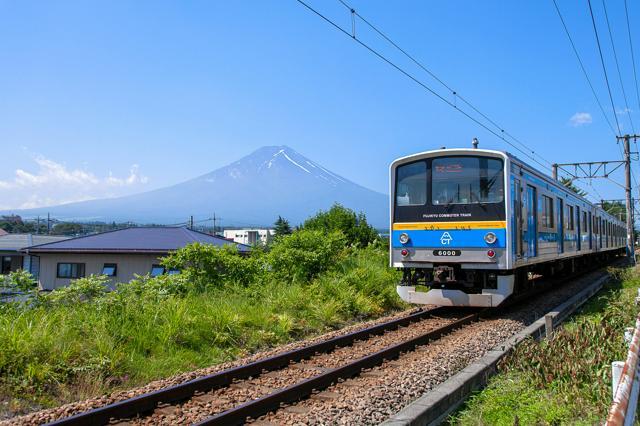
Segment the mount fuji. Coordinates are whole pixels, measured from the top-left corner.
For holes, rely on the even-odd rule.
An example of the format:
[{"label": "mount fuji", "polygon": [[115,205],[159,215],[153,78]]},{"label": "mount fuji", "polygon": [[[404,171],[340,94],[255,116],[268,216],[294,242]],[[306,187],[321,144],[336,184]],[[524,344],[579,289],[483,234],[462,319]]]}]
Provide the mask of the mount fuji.
[{"label": "mount fuji", "polygon": [[13,211],[26,217],[44,216],[48,213],[57,219],[87,221],[130,221],[142,223],[167,223],[184,222],[191,214],[197,219],[214,215],[223,219],[222,226],[270,226],[279,215],[287,219],[293,224],[298,224],[321,209],[327,210],[335,203],[339,203],[356,211],[365,213],[369,222],[378,227],[386,227],[388,220],[388,200],[386,195],[368,189],[330,171],[286,146],[265,146],[235,162],[209,173],[175,185],[155,190],[123,197],[85,201],[54,206]]}]

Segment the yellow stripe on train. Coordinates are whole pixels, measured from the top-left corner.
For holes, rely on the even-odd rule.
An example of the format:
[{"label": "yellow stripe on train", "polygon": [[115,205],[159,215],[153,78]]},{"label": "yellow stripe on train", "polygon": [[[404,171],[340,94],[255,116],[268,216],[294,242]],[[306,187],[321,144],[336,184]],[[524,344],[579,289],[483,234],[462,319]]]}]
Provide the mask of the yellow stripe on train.
[{"label": "yellow stripe on train", "polygon": [[506,221],[471,221],[467,222],[428,222],[406,223],[393,223],[393,230],[460,230],[483,229],[497,229],[506,228]]}]

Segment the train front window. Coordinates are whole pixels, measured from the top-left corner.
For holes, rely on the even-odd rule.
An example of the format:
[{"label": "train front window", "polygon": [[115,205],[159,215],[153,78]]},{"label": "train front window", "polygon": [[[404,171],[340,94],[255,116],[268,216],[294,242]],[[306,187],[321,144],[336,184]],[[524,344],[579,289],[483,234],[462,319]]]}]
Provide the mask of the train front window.
[{"label": "train front window", "polygon": [[397,171],[396,202],[397,206],[423,205],[426,203],[427,191],[427,167],[425,161],[420,161],[398,167]]},{"label": "train front window", "polygon": [[503,163],[500,159],[482,157],[443,157],[433,159],[432,164],[431,201],[432,205],[469,204],[500,203],[504,198],[504,186]]}]

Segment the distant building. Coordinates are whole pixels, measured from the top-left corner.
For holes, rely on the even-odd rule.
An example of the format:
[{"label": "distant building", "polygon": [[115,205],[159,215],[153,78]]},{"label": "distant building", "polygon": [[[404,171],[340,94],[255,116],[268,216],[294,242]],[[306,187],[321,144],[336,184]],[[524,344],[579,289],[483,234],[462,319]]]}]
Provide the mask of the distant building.
[{"label": "distant building", "polygon": [[23,269],[29,272],[37,278],[39,273],[39,258],[22,252],[22,250],[29,246],[60,241],[67,239],[69,237],[27,234],[6,234],[0,236],[0,258],[1,262],[0,269],[0,274],[7,274],[18,270]]},{"label": "distant building", "polygon": [[[153,276],[173,273],[178,271],[167,271],[160,263],[160,259],[170,253],[195,242],[220,246],[236,243],[223,238],[181,227],[133,227],[69,239],[63,241],[32,246],[25,249],[24,253],[40,258],[40,268],[39,283],[41,288],[50,290],[68,285],[71,280],[91,275],[108,275],[112,284],[131,281],[135,274],[142,275],[150,274]],[[237,243],[238,251],[248,252],[250,247]]]},{"label": "distant building", "polygon": [[272,229],[228,229],[224,231],[224,237],[238,243],[252,246],[258,244],[267,245],[273,238],[276,232]]},{"label": "distant building", "polygon": [[17,215],[3,215],[1,216],[0,217],[0,222],[6,222],[16,224],[22,224],[23,222],[21,216]]}]

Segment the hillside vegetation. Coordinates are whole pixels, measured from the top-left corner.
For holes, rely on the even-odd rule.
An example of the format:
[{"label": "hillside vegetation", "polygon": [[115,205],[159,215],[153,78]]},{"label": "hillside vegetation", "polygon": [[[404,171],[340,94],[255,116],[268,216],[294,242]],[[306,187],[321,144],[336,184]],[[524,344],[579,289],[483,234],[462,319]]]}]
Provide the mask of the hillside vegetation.
[{"label": "hillside vegetation", "polygon": [[[387,266],[387,249],[373,232],[353,231],[352,227],[369,228],[364,218],[336,205],[331,211],[322,213],[310,226],[279,237],[269,248],[253,250],[250,256],[242,256],[232,249],[192,244],[170,255],[162,261],[167,267],[181,269],[180,275],[142,276],[111,291],[106,290],[106,277],[94,276],[76,280],[68,287],[44,294],[31,290],[30,302],[0,304],[0,397],[6,414],[102,394],[115,389],[133,387],[155,379],[233,359],[258,350],[333,329],[358,320],[375,317],[402,306],[394,291],[398,274]],[[7,277],[8,284],[26,288],[24,273]],[[350,215],[355,221],[331,221],[333,216],[343,218]]]}]

